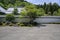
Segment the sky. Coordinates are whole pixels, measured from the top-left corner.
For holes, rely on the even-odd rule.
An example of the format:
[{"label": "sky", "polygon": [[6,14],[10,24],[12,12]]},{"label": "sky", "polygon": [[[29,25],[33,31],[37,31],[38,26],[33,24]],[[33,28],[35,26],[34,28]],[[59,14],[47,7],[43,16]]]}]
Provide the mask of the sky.
[{"label": "sky", "polygon": [[44,2],[48,3],[52,2],[50,3],[56,3],[60,5],[59,1],[60,1],[60,0],[26,0],[27,1],[34,4],[44,4]]}]

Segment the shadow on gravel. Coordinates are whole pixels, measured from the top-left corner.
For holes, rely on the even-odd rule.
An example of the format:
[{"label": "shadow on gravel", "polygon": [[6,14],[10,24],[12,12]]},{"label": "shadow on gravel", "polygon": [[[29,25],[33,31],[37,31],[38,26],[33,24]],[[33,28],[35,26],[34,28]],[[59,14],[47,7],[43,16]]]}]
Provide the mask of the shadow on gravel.
[{"label": "shadow on gravel", "polygon": [[46,25],[44,24],[39,24],[35,26],[33,27],[46,27]]}]

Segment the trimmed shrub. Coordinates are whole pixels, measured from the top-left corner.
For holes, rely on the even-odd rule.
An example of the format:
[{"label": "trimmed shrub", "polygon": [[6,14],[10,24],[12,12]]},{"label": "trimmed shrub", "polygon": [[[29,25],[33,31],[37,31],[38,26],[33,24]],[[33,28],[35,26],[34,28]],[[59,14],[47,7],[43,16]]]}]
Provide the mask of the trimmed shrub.
[{"label": "trimmed shrub", "polygon": [[12,22],[16,19],[15,18],[13,14],[7,14],[6,17],[6,21],[11,22]]}]

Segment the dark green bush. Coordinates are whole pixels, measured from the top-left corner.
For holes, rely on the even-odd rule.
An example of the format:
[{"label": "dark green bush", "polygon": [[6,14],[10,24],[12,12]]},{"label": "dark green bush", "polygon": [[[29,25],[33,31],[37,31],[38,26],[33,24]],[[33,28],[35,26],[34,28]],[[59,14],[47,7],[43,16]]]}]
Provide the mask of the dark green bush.
[{"label": "dark green bush", "polygon": [[15,18],[13,14],[7,14],[6,17],[6,21],[11,22],[12,22],[16,19]]}]

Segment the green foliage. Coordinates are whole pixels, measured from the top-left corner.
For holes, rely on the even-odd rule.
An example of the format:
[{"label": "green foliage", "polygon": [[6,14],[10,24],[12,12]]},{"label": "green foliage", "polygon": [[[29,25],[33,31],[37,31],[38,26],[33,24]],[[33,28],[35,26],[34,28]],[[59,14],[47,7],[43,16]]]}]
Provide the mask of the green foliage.
[{"label": "green foliage", "polygon": [[[57,3],[53,3],[53,4],[52,3],[46,4],[45,2],[44,5],[34,5],[34,4],[28,2],[23,0],[0,0],[0,6],[2,6],[3,8],[8,9],[9,7],[24,7],[25,9],[29,11],[29,9],[32,9],[32,10],[38,9],[38,11],[40,15],[43,15],[43,16],[47,14],[47,15],[52,15],[53,16],[55,14],[55,11],[58,11],[59,8],[60,8],[60,6]],[[14,10],[13,14],[18,14],[16,9]],[[42,8],[42,10],[44,10],[44,12],[41,12],[41,8]],[[16,13],[14,13],[15,11]],[[44,13],[44,12],[46,12]],[[27,14],[25,13],[25,14]],[[44,14],[44,15],[43,14]]]},{"label": "green foliage", "polygon": [[15,18],[13,14],[7,14],[6,17],[6,21],[11,22],[15,20]]},{"label": "green foliage", "polygon": [[43,8],[38,9],[34,7],[36,6],[33,5],[32,7],[31,5],[26,7],[25,6],[25,10],[24,8],[21,13],[20,12],[21,16],[29,17],[30,19],[30,23],[33,23],[33,19],[34,21],[36,17],[37,18],[39,16],[45,15],[43,14],[45,13],[43,9]]},{"label": "green foliage", "polygon": [[57,12],[56,10],[53,14],[56,16],[60,16],[60,10],[59,8]]},{"label": "green foliage", "polygon": [[43,8],[45,10],[45,14],[52,15],[53,15],[54,11],[57,11],[59,9],[59,5],[56,3],[52,3],[54,4],[50,3],[48,4],[44,3],[44,5],[40,5],[36,6],[39,8]]},{"label": "green foliage", "polygon": [[13,12],[14,15],[18,15],[19,14],[17,8],[15,8]]},{"label": "green foliage", "polygon": [[38,10],[37,8],[37,16],[44,16],[45,14],[45,12],[43,8],[39,8]]},{"label": "green foliage", "polygon": [[8,4],[10,5],[7,5],[7,8],[14,7],[12,4]]},{"label": "green foliage", "polygon": [[27,16],[31,18],[34,18],[38,16],[43,16],[45,13],[43,8],[38,9],[33,5],[34,6],[30,6],[32,5],[25,7],[25,9],[23,9],[23,10],[20,14],[23,16]]},{"label": "green foliage", "polygon": [[[13,4],[11,5],[15,6],[13,5],[18,3],[17,1],[19,1],[19,2],[19,5],[21,1],[21,3],[25,1],[23,0],[4,0],[0,0],[0,5],[3,6],[6,10],[7,8],[7,7],[9,4]],[[3,4],[4,5],[2,5],[2,4]]]},{"label": "green foliage", "polygon": [[28,5],[28,3],[26,2],[21,2],[20,5],[22,7],[24,7]]},{"label": "green foliage", "polygon": [[29,5],[25,7],[26,10],[33,9],[37,7],[34,5]]},{"label": "green foliage", "polygon": [[1,3],[0,2],[0,6],[4,7],[5,6]]},{"label": "green foliage", "polygon": [[59,6],[57,3],[54,3],[53,5],[53,9],[54,11],[58,10]]}]

